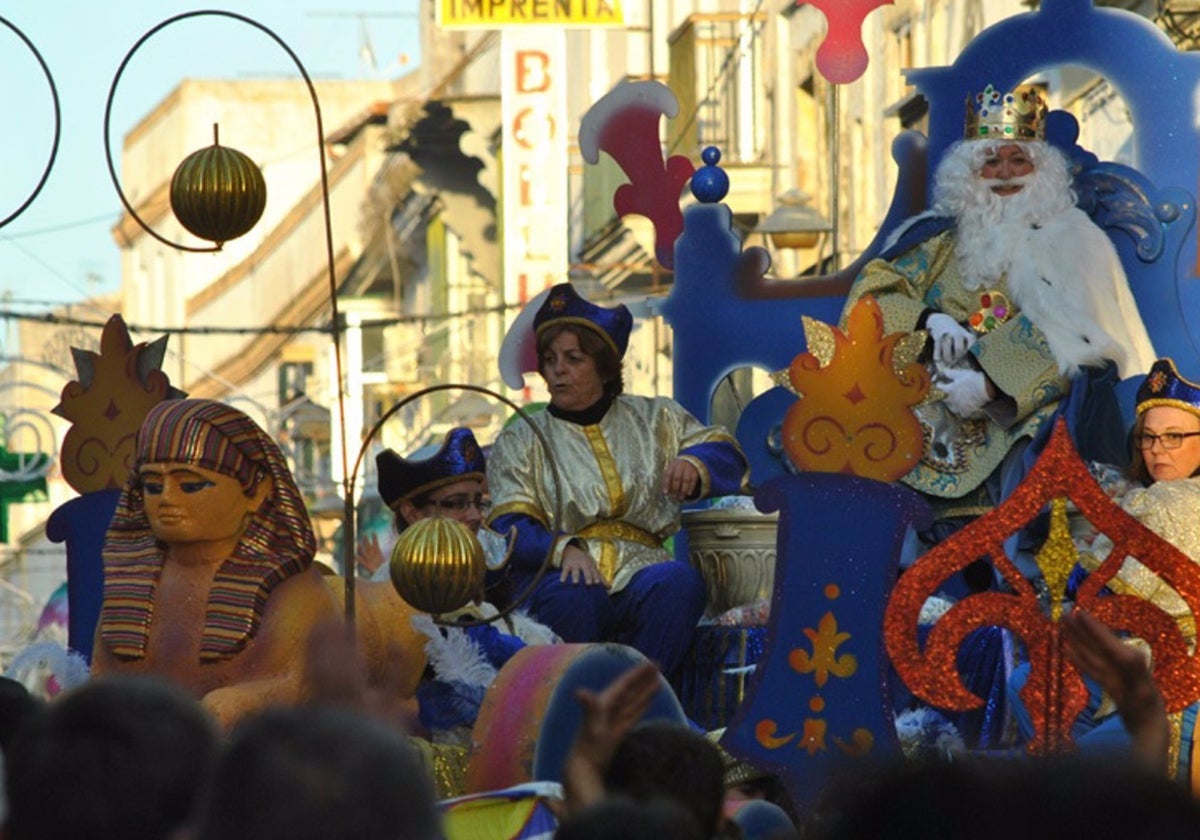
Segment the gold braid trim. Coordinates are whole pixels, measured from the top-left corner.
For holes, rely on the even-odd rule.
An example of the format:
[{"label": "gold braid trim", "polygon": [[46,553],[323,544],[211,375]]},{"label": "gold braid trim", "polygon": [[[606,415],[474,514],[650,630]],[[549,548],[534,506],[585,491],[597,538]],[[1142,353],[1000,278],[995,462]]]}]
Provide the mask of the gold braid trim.
[{"label": "gold braid trim", "polygon": [[489,526],[503,515],[512,514],[522,514],[527,515],[535,519],[544,527],[549,528],[549,520],[545,513],[538,506],[525,502],[515,501],[499,505],[493,508],[487,520]]},{"label": "gold braid trim", "polygon": [[1181,710],[1180,712],[1168,714],[1169,739],[1168,752],[1168,778],[1176,778],[1179,768],[1181,756],[1182,732],[1182,720],[1183,714]]}]

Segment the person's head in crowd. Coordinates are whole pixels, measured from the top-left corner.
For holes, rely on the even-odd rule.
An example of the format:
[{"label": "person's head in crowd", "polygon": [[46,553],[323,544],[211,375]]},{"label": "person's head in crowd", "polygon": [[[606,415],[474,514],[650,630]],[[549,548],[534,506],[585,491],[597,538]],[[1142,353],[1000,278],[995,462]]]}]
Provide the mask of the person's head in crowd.
[{"label": "person's head in crowd", "polygon": [[813,840],[856,840],[883,836],[893,840],[1013,840],[1060,840],[1065,837],[1096,838],[1153,838],[1157,840],[1180,840],[1200,836],[1200,804],[1182,786],[1129,762],[1066,755],[1046,758],[971,758],[950,762],[899,761],[872,768],[857,765],[828,785],[802,835]]},{"label": "person's head in crowd", "polygon": [[43,701],[33,695],[24,684],[17,680],[7,677],[0,677],[0,754],[8,752],[17,733],[27,720],[41,708]]},{"label": "person's head in crowd", "polygon": [[1132,477],[1145,485],[1160,481],[1184,479],[1200,474],[1200,386],[1180,375],[1171,359],[1158,359],[1138,389],[1136,401],[1136,419],[1132,433],[1133,456],[1130,468]]},{"label": "person's head in crowd", "polygon": [[718,748],[702,734],[678,723],[655,721],[633,728],[621,739],[604,774],[605,789],[611,794],[625,796],[641,801],[656,798],[667,798],[684,805],[707,833],[715,834],[724,827],[725,821],[722,809],[724,795],[723,764]]},{"label": "person's head in crowd", "polygon": [[605,397],[611,399],[624,391],[622,362],[632,327],[632,315],[625,305],[607,308],[594,304],[578,295],[568,282],[553,287],[549,296],[535,315],[534,326],[537,342],[538,372],[546,382],[552,406],[565,411],[580,411],[591,407]]},{"label": "person's head in crowd", "polygon": [[625,796],[610,796],[595,804],[570,815],[562,821],[554,835],[555,840],[709,840],[711,833],[703,830],[692,813],[682,803],[666,798],[654,798],[641,801]]},{"label": "person's head in crowd", "polygon": [[6,840],[78,840],[82,838],[119,838],[123,840],[166,840],[184,827],[219,747],[215,723],[193,698],[175,685],[147,675],[101,676],[63,694],[36,712],[20,730],[5,758],[10,809]]},{"label": "person's head in crowd", "polygon": [[194,837],[200,840],[440,840],[442,836],[432,785],[414,750],[395,729],[353,710],[323,706],[271,708],[241,722],[233,731],[198,807]]},{"label": "person's head in crowd", "polygon": [[761,798],[744,801],[730,816],[730,820],[740,832],[742,840],[792,840],[800,836],[795,823],[784,807]]},{"label": "person's head in crowd", "polygon": [[797,812],[782,780],[777,776],[735,757],[725,750],[719,742],[725,731],[724,727],[707,733],[709,740],[715,744],[723,762],[724,812],[727,817],[732,817],[749,801],[767,801],[781,808],[794,825],[798,821]]},{"label": "person's head in crowd", "polygon": [[400,532],[418,520],[439,515],[455,519],[467,525],[473,532],[478,530],[490,505],[484,481],[486,466],[482,450],[471,431],[463,426],[450,430],[438,451],[425,458],[405,458],[391,449],[385,449],[376,456],[379,492],[382,498],[395,515],[396,531]]}]

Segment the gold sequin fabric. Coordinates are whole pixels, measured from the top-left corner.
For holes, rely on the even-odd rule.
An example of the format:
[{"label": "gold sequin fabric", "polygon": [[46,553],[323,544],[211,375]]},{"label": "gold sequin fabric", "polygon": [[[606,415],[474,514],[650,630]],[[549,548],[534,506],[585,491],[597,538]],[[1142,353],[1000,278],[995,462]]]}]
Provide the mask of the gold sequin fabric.
[{"label": "gold sequin fabric", "polygon": [[[488,478],[494,504],[492,519],[511,511],[534,515],[554,531],[581,537],[589,554],[596,559],[614,591],[622,589],[639,569],[671,559],[671,554],[660,543],[680,529],[682,505],[663,494],[660,481],[667,465],[684,448],[711,441],[735,442],[724,428],[702,424],[674,400],[626,395],[617,398],[603,418],[592,426],[579,426],[542,411],[531,418],[548,440],[562,485],[561,521],[553,522],[557,502],[550,460],[538,438],[525,422],[511,425],[495,440],[488,464]],[[586,530],[595,523],[606,523],[604,536],[588,536]],[[638,534],[638,540],[616,537],[623,525]],[[696,460],[704,489],[709,488],[709,475]]]},{"label": "gold sequin fabric", "polygon": [[[943,417],[940,426],[924,418],[927,456],[900,480],[925,494],[944,499],[961,499],[981,484],[1018,439],[1034,435],[1045,423],[1068,386],[1040,330],[1013,304],[1007,310],[1007,320],[981,335],[970,353],[995,386],[1015,402],[1015,414],[1002,424],[990,415],[981,423],[963,423],[953,416]],[[913,248],[891,262],[879,259],[870,262],[856,281],[841,315],[844,322],[857,299],[868,293],[875,296],[884,318],[884,333],[914,332],[922,314],[933,308],[965,324],[980,308],[980,289],[967,289],[955,252],[956,236],[949,230]],[[1003,278],[995,279],[988,289],[993,294],[1012,297]]]}]

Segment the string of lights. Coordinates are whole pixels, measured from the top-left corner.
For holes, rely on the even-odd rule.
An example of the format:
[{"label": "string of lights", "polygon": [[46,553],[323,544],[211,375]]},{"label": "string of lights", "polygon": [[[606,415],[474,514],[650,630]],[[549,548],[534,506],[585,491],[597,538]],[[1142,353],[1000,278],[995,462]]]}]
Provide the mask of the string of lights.
[{"label": "string of lights", "polygon": [[[245,335],[278,334],[293,335],[311,333],[330,334],[334,331],[330,324],[303,326],[266,325],[241,327],[213,326],[189,326],[173,327],[127,324],[131,333],[153,333],[187,335]],[[500,313],[522,308],[520,303],[502,305],[449,312],[417,315],[404,315],[381,319],[365,320],[356,325],[363,328],[374,328],[394,326],[402,324],[424,324],[494,313]],[[31,313],[0,309],[0,319],[37,322],[47,324],[103,328],[106,321],[75,317],[54,313]]]}]

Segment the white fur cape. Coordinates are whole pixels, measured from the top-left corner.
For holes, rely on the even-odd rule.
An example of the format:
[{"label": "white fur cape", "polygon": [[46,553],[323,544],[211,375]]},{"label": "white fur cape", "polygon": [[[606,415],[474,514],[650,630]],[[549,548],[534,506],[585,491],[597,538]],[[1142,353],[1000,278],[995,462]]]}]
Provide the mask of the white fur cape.
[{"label": "white fur cape", "polygon": [[1007,280],[1015,304],[1042,330],[1061,371],[1070,376],[1084,366],[1095,366],[1110,358],[1116,363],[1122,378],[1146,372],[1157,357],[1127,283],[1126,276],[1111,240],[1083,211],[1073,207],[1028,230],[1026,237],[1012,252]]}]

